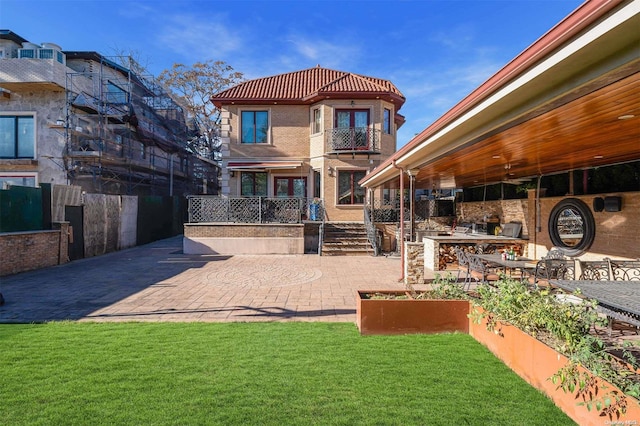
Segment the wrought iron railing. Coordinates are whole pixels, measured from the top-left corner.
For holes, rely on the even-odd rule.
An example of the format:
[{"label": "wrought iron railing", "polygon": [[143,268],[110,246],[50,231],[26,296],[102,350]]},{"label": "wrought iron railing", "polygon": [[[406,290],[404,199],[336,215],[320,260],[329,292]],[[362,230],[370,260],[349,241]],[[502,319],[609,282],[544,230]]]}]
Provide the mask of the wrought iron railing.
[{"label": "wrought iron railing", "polygon": [[351,128],[337,128],[329,129],[328,134],[328,152],[338,152],[343,151],[356,152],[361,151],[369,153],[380,153],[380,130],[369,128],[371,127],[353,127]]},{"label": "wrought iron railing", "polygon": [[202,196],[189,196],[189,223],[218,222],[251,223],[300,223],[304,220],[323,221],[325,214],[323,200],[315,198],[280,198],[258,197],[238,197]]},{"label": "wrought iron railing", "polygon": [[[453,211],[454,207],[453,200],[416,200],[414,206],[414,218],[418,221],[424,221],[431,217],[446,216],[454,215]],[[400,204],[399,200],[393,200],[389,201],[383,200],[375,200],[372,212],[372,221],[378,223],[384,222],[391,223],[400,221]],[[410,217],[410,201],[406,200],[404,206],[405,213],[404,216],[405,220]]]},{"label": "wrought iron railing", "polygon": [[367,204],[364,208],[364,219],[365,227],[369,243],[370,243],[373,249],[374,255],[379,255],[381,247],[378,243],[378,233],[376,229],[375,224],[372,220],[372,210]]}]

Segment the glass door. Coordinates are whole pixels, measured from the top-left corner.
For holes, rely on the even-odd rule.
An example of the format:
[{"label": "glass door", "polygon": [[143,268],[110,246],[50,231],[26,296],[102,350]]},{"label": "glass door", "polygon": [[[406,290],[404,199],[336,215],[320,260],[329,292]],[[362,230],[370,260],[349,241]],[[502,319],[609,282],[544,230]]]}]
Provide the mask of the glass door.
[{"label": "glass door", "polygon": [[343,143],[342,149],[368,149],[369,145],[368,131],[370,122],[369,121],[369,110],[354,110],[336,110],[336,127],[343,130],[340,134],[342,135]]},{"label": "glass door", "polygon": [[306,197],[307,192],[306,179],[305,177],[275,177],[274,185],[276,197],[298,197],[302,198]]}]

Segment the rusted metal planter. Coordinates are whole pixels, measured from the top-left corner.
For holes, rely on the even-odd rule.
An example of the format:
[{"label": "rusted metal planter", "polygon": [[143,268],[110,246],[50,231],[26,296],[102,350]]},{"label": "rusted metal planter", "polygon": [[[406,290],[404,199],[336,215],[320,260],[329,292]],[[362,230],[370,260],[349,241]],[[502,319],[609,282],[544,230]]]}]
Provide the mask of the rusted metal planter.
[{"label": "rusted metal planter", "polygon": [[362,335],[381,334],[404,334],[421,333],[428,334],[452,332],[459,332],[468,333],[469,327],[469,302],[465,300],[403,299],[368,299],[367,294],[404,295],[404,291],[357,291],[357,302],[356,323]]},{"label": "rusted metal planter", "polygon": [[[637,422],[640,418],[640,403],[634,398],[626,396],[627,406],[627,412],[619,418],[610,418],[594,408],[590,411],[583,405],[579,405],[582,400],[576,394],[566,393],[550,380],[552,376],[568,363],[568,359],[554,349],[514,326],[498,322],[493,331],[487,329],[487,322],[485,317],[479,324],[469,321],[469,334],[477,341],[485,346],[499,359],[530,384],[547,395],[560,409],[580,425],[613,424],[622,424],[626,421],[633,421]],[[608,391],[616,391],[622,394],[620,390],[610,383],[598,378],[593,397],[600,398]]]}]

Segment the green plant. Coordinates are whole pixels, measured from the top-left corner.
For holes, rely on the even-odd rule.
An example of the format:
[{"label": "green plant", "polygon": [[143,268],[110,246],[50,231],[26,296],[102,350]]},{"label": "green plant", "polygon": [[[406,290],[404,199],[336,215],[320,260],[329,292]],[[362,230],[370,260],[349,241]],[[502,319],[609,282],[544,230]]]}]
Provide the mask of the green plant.
[{"label": "green plant", "polygon": [[407,286],[411,294],[414,299],[438,299],[461,300],[465,300],[469,298],[468,294],[464,290],[463,286],[458,281],[456,277],[453,274],[449,273],[444,278],[441,274],[436,274],[429,290],[418,292],[409,283]]},{"label": "green plant", "polygon": [[[638,362],[626,345],[618,348],[607,347],[603,341],[588,332],[595,326],[605,324],[605,319],[598,315],[595,301],[576,298],[580,295],[554,294],[548,290],[530,289],[519,281],[503,278],[493,286],[483,285],[478,287],[476,305],[482,307],[483,311],[474,309],[470,315],[476,323],[486,318],[488,329],[499,334],[498,321],[509,323],[538,338],[568,357],[569,363],[549,379],[566,392],[576,392],[576,396],[589,409],[596,408],[603,416],[618,417],[625,412],[627,401],[625,395],[640,397],[640,377],[637,373]],[[598,384],[596,377],[601,378],[618,387],[624,394]],[[621,353],[621,358],[611,355],[612,348]],[[583,367],[592,374],[586,372],[578,367]]]}]

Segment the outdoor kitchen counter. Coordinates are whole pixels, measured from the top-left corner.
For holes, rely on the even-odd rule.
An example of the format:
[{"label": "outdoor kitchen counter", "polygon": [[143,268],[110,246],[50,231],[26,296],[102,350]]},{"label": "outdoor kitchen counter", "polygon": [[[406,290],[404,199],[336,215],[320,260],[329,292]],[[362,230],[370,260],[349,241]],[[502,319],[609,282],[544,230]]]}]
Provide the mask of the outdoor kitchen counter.
[{"label": "outdoor kitchen counter", "polygon": [[424,262],[425,268],[432,270],[445,270],[448,264],[457,263],[452,247],[459,246],[464,250],[468,252],[470,247],[474,248],[473,252],[475,253],[475,246],[482,245],[482,253],[492,253],[499,252],[508,248],[514,248],[519,255],[526,255],[527,239],[488,235],[484,234],[458,233],[451,235],[423,235],[422,240],[424,247]]}]

